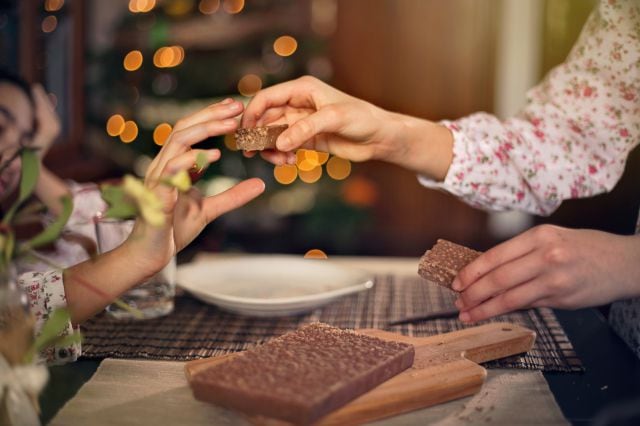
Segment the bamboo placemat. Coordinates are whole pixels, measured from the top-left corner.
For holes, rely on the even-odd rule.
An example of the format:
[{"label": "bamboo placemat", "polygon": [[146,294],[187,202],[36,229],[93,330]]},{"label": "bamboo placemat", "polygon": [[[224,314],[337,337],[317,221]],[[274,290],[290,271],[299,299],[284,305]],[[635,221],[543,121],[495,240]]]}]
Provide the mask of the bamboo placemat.
[{"label": "bamboo placemat", "polygon": [[[189,360],[241,351],[310,322],[319,321],[343,328],[377,328],[419,337],[449,332],[467,327],[456,319],[437,319],[414,324],[388,326],[388,322],[406,317],[453,307],[454,293],[439,286],[430,284],[418,277],[399,275],[377,275],[372,290],[345,297],[305,315],[276,318],[247,317],[229,313],[185,295],[176,296],[175,312],[161,318],[142,321],[116,320],[102,314],[83,325],[83,356],[91,358],[139,358],[169,360]],[[496,368],[515,368],[570,372],[583,371],[583,367],[552,309],[540,308],[506,314],[491,320],[511,322],[534,330],[538,335],[533,349],[526,354],[489,362],[486,366]]]}]

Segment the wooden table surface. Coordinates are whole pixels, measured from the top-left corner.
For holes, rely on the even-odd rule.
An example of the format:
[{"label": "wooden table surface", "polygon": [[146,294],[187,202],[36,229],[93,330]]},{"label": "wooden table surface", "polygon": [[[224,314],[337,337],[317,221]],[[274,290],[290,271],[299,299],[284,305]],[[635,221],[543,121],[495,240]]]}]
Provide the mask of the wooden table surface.
[{"label": "wooden table surface", "polygon": [[[585,373],[544,373],[545,377],[566,418],[574,424],[591,424],[594,419],[635,400],[635,406],[640,407],[640,361],[624,343],[612,332],[606,320],[597,309],[583,309],[575,311],[556,311],[558,318],[586,369]],[[50,368],[51,378],[40,398],[42,409],[41,421],[46,424],[94,373],[99,365],[100,360],[88,360],[82,359],[74,363]],[[379,273],[417,273],[417,258],[408,258],[332,257],[333,261]]]}]

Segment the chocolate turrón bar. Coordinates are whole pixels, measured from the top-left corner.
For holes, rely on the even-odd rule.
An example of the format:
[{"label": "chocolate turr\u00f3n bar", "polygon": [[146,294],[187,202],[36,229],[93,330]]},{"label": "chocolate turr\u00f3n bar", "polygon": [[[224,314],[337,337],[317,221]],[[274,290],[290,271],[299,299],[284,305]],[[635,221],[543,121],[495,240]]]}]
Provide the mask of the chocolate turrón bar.
[{"label": "chocolate turr\u00f3n bar", "polygon": [[418,271],[419,275],[428,280],[445,287],[450,288],[455,277],[461,269],[479,256],[481,252],[469,248],[443,239],[438,239],[435,245],[430,249],[426,251],[419,261],[419,267]]},{"label": "chocolate turr\u00f3n bar", "polygon": [[269,341],[264,344],[240,353],[230,360],[216,365],[194,376],[191,383],[195,398],[239,411],[249,415],[259,415],[284,420],[297,425],[310,424],[413,365],[414,349],[412,345],[384,340],[333,327],[322,323],[313,323]]},{"label": "chocolate turr\u00f3n bar", "polygon": [[240,128],[236,130],[235,135],[236,145],[238,149],[248,151],[259,151],[267,149],[276,149],[276,141],[278,137],[289,126],[285,124],[286,125],[279,125],[248,128]]}]

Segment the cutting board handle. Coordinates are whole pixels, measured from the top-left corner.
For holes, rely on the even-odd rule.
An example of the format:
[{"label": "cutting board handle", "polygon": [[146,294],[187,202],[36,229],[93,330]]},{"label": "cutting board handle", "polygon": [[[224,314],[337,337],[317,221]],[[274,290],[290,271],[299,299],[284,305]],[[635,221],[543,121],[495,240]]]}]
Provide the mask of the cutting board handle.
[{"label": "cutting board handle", "polygon": [[536,337],[536,333],[529,329],[512,323],[496,322],[464,329],[452,332],[426,337],[417,337],[401,336],[395,333],[371,329],[357,331],[387,340],[400,341],[412,344],[419,348],[426,347],[435,354],[461,354],[473,362],[481,363],[529,351],[532,347]]}]

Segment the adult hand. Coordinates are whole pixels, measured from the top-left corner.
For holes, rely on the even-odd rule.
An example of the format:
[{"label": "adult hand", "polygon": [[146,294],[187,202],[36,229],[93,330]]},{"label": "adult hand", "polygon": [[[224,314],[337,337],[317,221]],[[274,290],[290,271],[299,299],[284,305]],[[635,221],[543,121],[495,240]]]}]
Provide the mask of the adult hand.
[{"label": "adult hand", "polygon": [[600,305],[616,300],[640,295],[640,236],[623,236],[592,230],[578,230],[545,225],[533,228],[516,237],[485,252],[460,272],[454,281],[453,288],[461,293],[455,305],[461,310],[460,319],[466,322],[478,321],[519,309],[538,307],[547,307],[570,309]]},{"label": "adult hand", "polygon": [[216,149],[190,149],[193,145],[210,137],[233,132],[237,127],[236,117],[244,110],[241,103],[228,99],[204,109],[179,121],[159,153],[150,165],[145,178],[145,185],[156,193],[163,203],[166,220],[163,227],[153,227],[138,220],[131,241],[144,244],[145,262],[150,263],[152,272],[164,266],[169,259],[193,240],[205,226],[219,216],[246,203],[256,197],[264,191],[264,182],[256,178],[243,181],[223,193],[205,198],[193,187],[186,193],[179,193],[177,189],[161,183],[181,170],[189,170],[196,162],[199,155],[203,154],[209,164],[220,159],[220,151]]},{"label": "adult hand", "polygon": [[36,128],[31,147],[38,149],[38,156],[42,159],[55,140],[59,136],[61,129],[60,122],[53,105],[48,95],[40,84],[37,84],[32,87],[32,92],[35,105]]},{"label": "adult hand", "polygon": [[258,92],[248,105],[242,120],[243,127],[272,124],[288,124],[289,128],[278,137],[276,151],[264,151],[260,154],[273,164],[295,163],[294,149],[302,148],[313,149],[330,153],[356,162],[374,159],[382,160],[399,165],[410,170],[440,179],[444,179],[452,157],[452,137],[448,129],[432,122],[387,111],[372,104],[346,94],[313,77],[305,76],[298,79],[279,84]]},{"label": "adult hand", "polygon": [[361,161],[388,156],[396,148],[389,146],[393,141],[391,129],[395,124],[392,114],[364,101],[348,95],[313,77],[306,76],[298,79],[279,84],[260,91],[249,103],[242,120],[242,127],[251,127],[259,125],[288,123],[290,127],[281,134],[277,141],[277,147],[280,152],[265,152],[264,157],[273,162],[282,164],[289,158],[296,157],[290,152],[301,147],[328,152],[353,161]]}]

